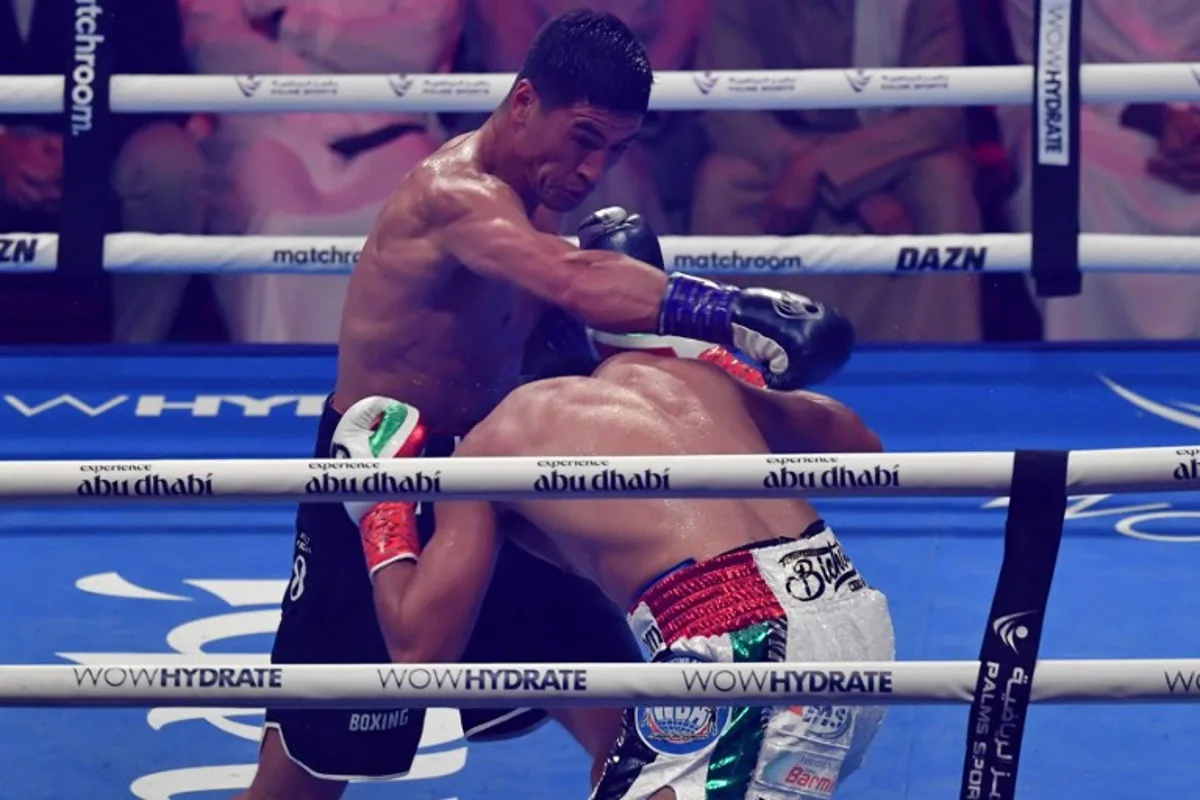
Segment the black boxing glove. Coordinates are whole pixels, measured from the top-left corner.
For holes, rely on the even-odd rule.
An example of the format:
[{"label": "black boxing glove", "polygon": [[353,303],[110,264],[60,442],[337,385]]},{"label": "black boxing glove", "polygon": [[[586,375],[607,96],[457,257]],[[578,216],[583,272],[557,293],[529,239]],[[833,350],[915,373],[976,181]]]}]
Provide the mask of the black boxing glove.
[{"label": "black boxing glove", "polygon": [[640,215],[631,214],[619,207],[609,207],[596,212],[581,223],[578,229],[579,245],[581,249],[594,250],[607,250],[621,253],[665,271],[664,259],[657,235]]},{"label": "black boxing glove", "polygon": [[761,364],[768,388],[782,390],[792,390],[814,385],[830,377],[848,361],[856,339],[851,323],[836,310],[794,293],[760,288],[739,289],[675,272],[670,277],[660,312],[658,334],[679,336],[722,344]]},{"label": "black boxing glove", "polygon": [[545,312],[535,327],[527,344],[522,372],[530,380],[571,375],[580,376],[590,375],[599,364],[600,360],[584,324],[560,309],[552,308]]},{"label": "black boxing glove", "polygon": [[[671,274],[660,310],[657,334],[721,344],[760,364],[766,384],[772,389],[791,390],[812,386],[830,377],[848,361],[855,341],[853,326],[840,313],[799,294],[759,288],[745,289],[723,285],[679,273]],[[593,214],[579,226],[580,248],[613,250],[665,270],[665,263],[658,237],[640,215],[632,214],[619,207],[609,207]]]}]

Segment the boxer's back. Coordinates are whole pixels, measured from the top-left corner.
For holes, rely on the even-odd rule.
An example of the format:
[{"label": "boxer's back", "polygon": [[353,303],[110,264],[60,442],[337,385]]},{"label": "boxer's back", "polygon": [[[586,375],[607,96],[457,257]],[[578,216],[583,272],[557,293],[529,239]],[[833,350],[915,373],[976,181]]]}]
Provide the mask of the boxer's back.
[{"label": "boxer's back", "polygon": [[335,404],[340,410],[371,394],[400,397],[418,408],[433,429],[450,432],[466,431],[516,385],[524,344],[542,308],[539,302],[507,283],[478,276],[447,256],[438,240],[439,230],[449,222],[446,197],[458,193],[458,202],[469,203],[472,188],[495,186],[499,180],[479,168],[473,133],[453,140],[406,175],[383,210],[364,247],[349,286],[339,340],[338,378]]},{"label": "boxer's back", "polygon": [[[768,393],[742,385],[713,366],[697,361],[629,353],[607,360],[591,378],[567,378],[535,383],[515,391],[467,440],[468,449],[481,448],[478,454],[582,456],[752,454],[784,449],[822,449],[823,426],[832,434],[836,424],[825,425],[819,400]],[[745,544],[770,538],[799,536],[818,516],[804,500],[554,500],[514,503],[514,518],[505,529],[523,546],[592,579],[619,604],[629,600],[645,581],[686,559],[702,560]],[[878,441],[863,427],[863,442]],[[806,421],[805,404],[818,414]],[[858,427],[862,424],[840,405]],[[641,477],[653,484],[654,474]]]}]

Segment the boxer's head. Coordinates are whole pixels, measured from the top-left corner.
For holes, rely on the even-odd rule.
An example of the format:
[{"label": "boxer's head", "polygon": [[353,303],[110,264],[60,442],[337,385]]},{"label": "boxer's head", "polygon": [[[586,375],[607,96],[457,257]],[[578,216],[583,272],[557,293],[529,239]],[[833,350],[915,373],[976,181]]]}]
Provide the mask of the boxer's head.
[{"label": "boxer's head", "polygon": [[585,200],[607,170],[635,140],[647,109],[653,76],[645,50],[625,24],[609,13],[582,10],[560,15],[546,24],[537,35],[504,105],[510,121],[512,154],[526,167],[525,179],[541,204],[557,212],[571,211]]}]

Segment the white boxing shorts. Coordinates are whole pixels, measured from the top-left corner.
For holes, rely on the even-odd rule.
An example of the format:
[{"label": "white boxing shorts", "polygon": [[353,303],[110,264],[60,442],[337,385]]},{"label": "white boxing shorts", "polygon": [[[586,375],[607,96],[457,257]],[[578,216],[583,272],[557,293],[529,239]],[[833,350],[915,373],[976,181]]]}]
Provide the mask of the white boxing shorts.
[{"label": "white boxing shorts", "polygon": [[[885,595],[867,586],[831,531],[818,521],[799,539],[774,539],[734,550],[703,562],[683,564],[652,584],[631,607],[627,620],[653,662],[829,662],[894,660],[894,633]],[[828,800],[842,780],[858,768],[885,715],[885,707],[812,705],[787,707],[641,707],[625,710],[622,729],[591,800],[644,800],[668,786],[680,800]]]}]

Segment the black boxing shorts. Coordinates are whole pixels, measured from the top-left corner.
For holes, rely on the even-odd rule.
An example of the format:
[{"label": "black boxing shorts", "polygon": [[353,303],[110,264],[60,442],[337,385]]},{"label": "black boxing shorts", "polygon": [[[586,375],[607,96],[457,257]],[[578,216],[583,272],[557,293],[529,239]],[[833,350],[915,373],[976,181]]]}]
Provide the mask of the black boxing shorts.
[{"label": "black boxing shorts", "polygon": [[[589,582],[568,574],[507,542],[503,547],[462,663],[557,663],[636,662],[644,660],[620,609],[615,607]],[[387,663],[390,659],[379,628],[358,530],[339,503],[300,503],[289,579],[282,605],[282,615],[271,655],[272,664]],[[333,780],[387,779],[408,773],[419,745],[425,716],[423,709],[267,709],[266,726],[279,732],[289,758],[317,777]],[[523,735],[544,723],[549,715],[544,709],[464,709],[459,713],[467,740],[477,742]],[[340,416],[327,401],[321,418],[314,457],[329,458],[331,440]],[[454,436],[430,435],[423,457],[448,457],[457,442]],[[432,505],[422,504],[417,518],[423,543],[434,533]]]}]

